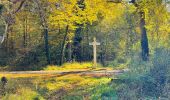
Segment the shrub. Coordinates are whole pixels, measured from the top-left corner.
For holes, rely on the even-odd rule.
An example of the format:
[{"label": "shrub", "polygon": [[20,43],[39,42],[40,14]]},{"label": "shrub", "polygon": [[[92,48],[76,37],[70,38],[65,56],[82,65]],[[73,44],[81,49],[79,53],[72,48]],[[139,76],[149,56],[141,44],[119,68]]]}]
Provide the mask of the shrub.
[{"label": "shrub", "polygon": [[123,86],[118,89],[119,95],[120,98],[124,97],[134,99],[135,97],[138,99],[154,98],[158,98],[163,96],[167,98],[170,98],[168,97],[170,90],[170,89],[166,89],[170,86],[167,85],[170,84],[170,50],[162,48],[158,48],[157,50],[156,48],[154,55],[152,56],[151,57],[150,61],[145,62],[141,60],[140,60],[138,56],[135,56],[129,64],[130,71],[127,73],[121,76],[120,77],[127,80],[123,82],[124,86]]}]

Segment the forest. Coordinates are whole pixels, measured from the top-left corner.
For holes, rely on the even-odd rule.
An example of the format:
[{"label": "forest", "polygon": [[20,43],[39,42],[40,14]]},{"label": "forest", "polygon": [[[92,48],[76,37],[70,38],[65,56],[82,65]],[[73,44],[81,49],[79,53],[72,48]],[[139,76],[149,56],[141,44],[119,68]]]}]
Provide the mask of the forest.
[{"label": "forest", "polygon": [[170,98],[170,0],[0,0],[0,83],[0,100],[169,100]]}]

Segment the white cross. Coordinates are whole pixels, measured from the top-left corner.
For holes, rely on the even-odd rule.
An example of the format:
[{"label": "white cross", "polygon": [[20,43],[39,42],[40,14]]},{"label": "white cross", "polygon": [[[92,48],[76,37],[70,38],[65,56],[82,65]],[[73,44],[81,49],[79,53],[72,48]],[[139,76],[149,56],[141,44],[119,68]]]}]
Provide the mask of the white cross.
[{"label": "white cross", "polygon": [[96,67],[97,65],[97,45],[100,45],[100,43],[96,42],[96,38],[94,36],[93,41],[94,42],[88,44],[93,46],[93,59],[94,65],[92,66]]}]

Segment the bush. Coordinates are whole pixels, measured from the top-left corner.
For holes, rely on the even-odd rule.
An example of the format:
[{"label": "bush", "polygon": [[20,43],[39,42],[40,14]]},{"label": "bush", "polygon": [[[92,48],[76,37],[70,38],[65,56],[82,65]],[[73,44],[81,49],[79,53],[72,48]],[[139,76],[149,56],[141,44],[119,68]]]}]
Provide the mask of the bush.
[{"label": "bush", "polygon": [[135,98],[140,99],[157,98],[164,97],[169,98],[170,88],[168,88],[170,83],[170,50],[168,50],[163,48],[159,48],[157,50],[156,48],[153,58],[151,57],[150,61],[145,62],[141,60],[140,60],[138,56],[135,56],[129,65],[130,71],[122,76],[119,76],[122,78],[127,80],[129,81],[124,81],[124,86],[120,86],[120,87],[118,90],[119,96],[122,100],[122,97],[127,98],[131,98],[132,100]]},{"label": "bush", "polygon": [[170,75],[170,50],[166,50],[162,48],[159,48],[158,50],[157,48],[153,59],[153,67],[150,72],[149,74],[154,80],[154,82],[155,86],[153,88],[155,89],[154,93],[160,96],[164,95],[163,94],[164,88],[168,81],[170,80],[168,76]]}]

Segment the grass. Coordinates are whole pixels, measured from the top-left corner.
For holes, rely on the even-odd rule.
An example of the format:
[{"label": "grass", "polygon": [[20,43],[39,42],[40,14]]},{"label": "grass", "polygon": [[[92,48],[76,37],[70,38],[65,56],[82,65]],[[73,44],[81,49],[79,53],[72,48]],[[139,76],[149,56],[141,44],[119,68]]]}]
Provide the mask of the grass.
[{"label": "grass", "polygon": [[37,92],[34,91],[29,88],[25,88],[21,87],[23,88],[17,90],[17,93],[13,94],[8,94],[1,99],[3,100],[46,100],[44,98],[40,96]]},{"label": "grass", "polygon": [[[78,63],[76,62],[74,63],[68,63],[61,65],[63,66],[50,65],[46,67],[42,70],[40,71],[49,71],[47,72],[54,71],[60,71],[58,72],[63,71],[81,71],[96,70],[103,70],[101,69],[109,70],[113,70],[112,68],[108,67],[103,67],[100,65],[95,68],[94,70],[93,65],[91,62]],[[37,77],[43,77],[54,76],[58,76],[59,74],[57,75],[56,73],[55,75],[49,74],[10,74],[0,73],[0,77],[3,77],[4,76],[8,78],[22,78]]]},{"label": "grass", "polygon": [[61,66],[51,65],[44,68],[43,70],[48,71],[65,71],[70,70],[68,71],[81,70],[92,70],[93,69],[98,70],[102,69],[113,70],[113,68],[109,67],[102,67],[99,63],[98,65],[95,69],[93,66],[93,63],[89,62],[79,63],[76,62],[72,63],[66,63]]},{"label": "grass", "polygon": [[[116,87],[110,88],[109,85],[110,81],[111,83],[111,79],[105,76],[96,77],[93,75],[84,75],[71,73],[73,74],[60,75],[54,74],[56,75],[50,74],[6,74],[0,73],[0,77],[6,76],[8,80],[8,82],[6,86],[6,94],[7,95],[3,96],[1,94],[0,99],[3,100],[42,100],[58,98],[58,99],[62,98],[62,100],[81,100],[85,99],[96,100],[101,100],[98,98],[101,98],[105,94],[109,94],[109,96],[117,98],[115,92],[114,88]],[[48,66],[42,71],[65,71],[86,70],[91,70],[92,68],[92,63],[67,63],[61,66]],[[109,70],[113,70],[110,68],[98,66],[95,70],[105,69]]]},{"label": "grass", "polygon": [[[24,100],[34,100],[33,98],[40,98],[35,100],[41,100],[42,100],[55,97],[59,97],[61,96],[65,99],[70,98],[68,97],[77,98],[83,98],[86,96],[88,96],[88,98],[94,98],[94,96],[101,96],[102,94],[103,93],[95,92],[98,93],[92,96],[91,93],[96,93],[93,91],[97,91],[96,87],[98,86],[102,86],[106,85],[110,83],[111,79],[110,79],[106,77],[97,78],[89,76],[84,76],[76,74],[70,74],[62,76],[58,77],[57,76],[33,77],[17,77],[13,78],[13,77],[8,78],[8,81],[6,91],[7,94],[5,96],[1,97],[0,98],[0,99],[5,100],[23,100],[24,97]],[[56,92],[61,90],[65,91],[64,94],[59,94],[63,92]],[[82,99],[77,99],[80,100]]]}]

